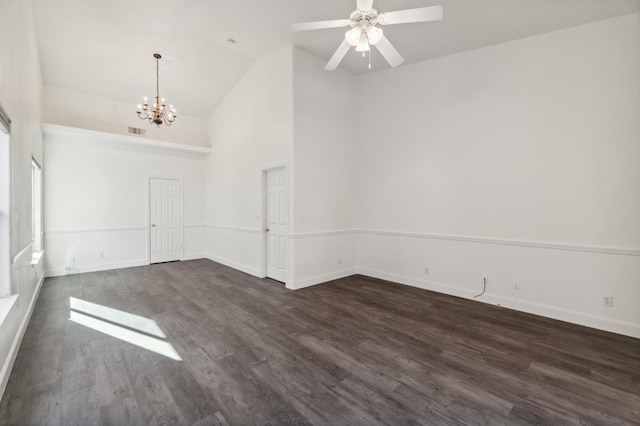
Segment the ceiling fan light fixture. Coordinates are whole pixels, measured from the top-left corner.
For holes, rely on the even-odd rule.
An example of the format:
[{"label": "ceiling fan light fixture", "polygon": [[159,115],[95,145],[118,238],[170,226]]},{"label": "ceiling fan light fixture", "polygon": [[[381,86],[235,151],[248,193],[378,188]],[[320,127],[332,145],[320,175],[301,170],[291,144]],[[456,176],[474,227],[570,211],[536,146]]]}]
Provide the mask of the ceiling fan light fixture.
[{"label": "ceiling fan light fixture", "polygon": [[375,45],[382,39],[383,35],[383,30],[377,27],[373,26],[370,26],[366,31],[368,42],[371,45]]},{"label": "ceiling fan light fixture", "polygon": [[357,46],[361,38],[361,30],[357,28],[352,28],[352,29],[346,32],[345,35],[345,39],[350,45],[354,47]]},{"label": "ceiling fan light fixture", "polygon": [[355,51],[360,52],[366,52],[370,50],[370,47],[367,36],[365,32],[362,32],[358,43],[356,47],[355,46]]},{"label": "ceiling fan light fixture", "polygon": [[[292,25],[292,32],[322,29],[326,28],[351,27],[345,34],[345,38],[334,52],[324,68],[328,71],[334,71],[353,46],[357,52],[361,52],[364,57],[373,45],[391,67],[396,67],[403,63],[404,59],[377,25],[389,25],[425,22],[441,21],[443,17],[443,6],[431,6],[380,13],[373,5],[374,0],[356,0],[356,9],[350,14],[348,19],[342,19],[301,23]],[[369,69],[371,65],[369,60]]]}]

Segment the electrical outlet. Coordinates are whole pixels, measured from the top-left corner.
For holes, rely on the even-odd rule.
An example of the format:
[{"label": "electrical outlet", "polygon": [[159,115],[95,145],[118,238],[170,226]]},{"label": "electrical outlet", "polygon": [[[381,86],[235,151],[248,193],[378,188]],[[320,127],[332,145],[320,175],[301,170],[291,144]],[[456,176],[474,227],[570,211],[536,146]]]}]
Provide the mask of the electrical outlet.
[{"label": "electrical outlet", "polygon": [[104,258],[104,252],[100,252],[99,254],[99,258]]},{"label": "electrical outlet", "polygon": [[338,259],[338,264],[341,265],[342,263],[342,259],[340,256]]},{"label": "electrical outlet", "polygon": [[603,306],[609,307],[613,307],[613,296],[611,295],[604,295],[603,298]]},{"label": "electrical outlet", "polygon": [[513,289],[518,290],[520,290],[520,280],[518,279],[514,279],[513,282]]},{"label": "electrical outlet", "polygon": [[482,275],[483,279],[488,281],[488,274],[486,273],[482,273]]},{"label": "electrical outlet", "polygon": [[431,274],[430,273],[430,269],[428,266],[424,268],[424,273],[427,275]]},{"label": "electrical outlet", "polygon": [[301,216],[300,219],[300,223],[305,223],[305,216]]}]

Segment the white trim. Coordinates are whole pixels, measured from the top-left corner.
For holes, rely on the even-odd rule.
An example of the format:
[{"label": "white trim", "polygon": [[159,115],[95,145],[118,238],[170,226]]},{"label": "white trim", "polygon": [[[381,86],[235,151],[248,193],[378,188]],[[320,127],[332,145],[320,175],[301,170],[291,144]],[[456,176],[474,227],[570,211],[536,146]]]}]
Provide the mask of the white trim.
[{"label": "white trim", "polygon": [[436,234],[419,233],[365,229],[360,229],[356,232],[363,234],[389,236],[410,238],[431,239],[456,241],[478,243],[528,247],[531,248],[538,248],[570,251],[589,252],[605,254],[636,256],[640,256],[640,249],[629,248],[607,247],[545,242],[518,240],[496,239],[480,237]]},{"label": "white trim", "polygon": [[[109,263],[86,265],[76,268],[78,271],[73,274],[102,271],[125,268],[135,267],[149,265],[148,259],[142,259],[140,260]],[[58,269],[51,269],[45,270],[45,277],[51,277],[67,275],[65,268],[60,268]]]},{"label": "white trim", "polygon": [[134,136],[105,132],[84,129],[47,123],[43,123],[42,127],[43,133],[53,135],[64,135],[62,136],[74,135],[85,136],[111,143],[123,143],[131,145],[136,145],[165,150],[179,151],[206,155],[211,153],[211,148],[163,141],[146,138],[139,136]]},{"label": "white trim", "polygon": [[217,256],[209,254],[203,257],[215,262],[232,268],[248,274],[260,278],[265,278],[259,274],[261,273],[258,268],[251,267],[251,266],[239,263],[232,260]]},{"label": "white trim", "polygon": [[549,305],[543,304],[487,293],[476,299],[472,298],[478,293],[474,290],[449,285],[432,281],[416,279],[411,277],[363,268],[356,268],[356,273],[366,276],[441,293],[473,300],[484,303],[492,304],[515,310],[588,327],[621,334],[633,337],[640,338],[640,324],[609,318]]},{"label": "white trim", "polygon": [[32,252],[31,266],[34,268],[38,266],[43,260],[44,254],[44,250],[37,252]]},{"label": "white trim", "polygon": [[11,129],[11,125],[12,121],[7,113],[1,103],[0,104],[0,127],[3,127],[6,131],[6,133],[10,133]]},{"label": "white trim", "polygon": [[344,270],[323,274],[318,275],[298,280],[293,283],[285,285],[287,288],[293,290],[297,290],[311,286],[327,283],[327,282],[343,278],[357,274],[356,268],[350,268]]},{"label": "white trim", "polygon": [[247,233],[256,234],[260,234],[260,229],[240,227],[236,226],[224,225],[210,224],[206,224],[207,229],[208,228],[215,229],[227,230],[231,231]]},{"label": "white trim", "polygon": [[338,230],[319,231],[289,234],[289,238],[296,239],[314,238],[332,236],[355,234],[362,234],[424,239],[443,240],[484,244],[504,245],[534,248],[595,253],[632,256],[640,256],[640,249],[598,246],[533,241],[521,240],[499,239],[480,237],[452,235],[380,230],[366,229],[344,229]]},{"label": "white trim", "polygon": [[485,303],[495,304],[513,310],[525,312],[549,318],[555,319],[580,325],[625,335],[637,338],[640,338],[640,324],[617,319],[600,316],[550,305],[490,294],[486,294],[487,300]]},{"label": "white trim", "polygon": [[183,228],[204,228],[208,225],[204,224],[185,224],[184,223]]},{"label": "white trim", "polygon": [[185,254],[183,257],[183,261],[196,260],[200,259],[204,259],[208,258],[206,254],[204,253],[196,253],[192,254]]},{"label": "white trim", "polygon": [[331,236],[337,236],[353,234],[359,233],[357,229],[345,229],[343,230],[320,231],[301,233],[289,234],[289,238],[299,239],[308,238],[313,238]]},{"label": "white trim", "polygon": [[33,245],[33,241],[30,241],[17,255],[13,257],[12,261],[12,265],[16,264],[21,257],[26,254]]},{"label": "white trim", "polygon": [[19,297],[19,294],[13,294],[13,295],[2,297],[0,297],[0,330],[4,323],[4,322],[15,305]]},{"label": "white trim", "polygon": [[91,228],[64,229],[58,229],[46,230],[45,234],[59,234],[82,233],[105,232],[118,232],[141,231],[146,231],[148,227],[144,226],[130,226],[124,227],[113,227]]},{"label": "white trim", "polygon": [[356,273],[367,276],[406,285],[436,292],[464,298],[473,298],[477,293],[469,289],[423,279],[419,279],[407,276],[379,271],[366,268],[356,267]]},{"label": "white trim", "polygon": [[36,287],[25,316],[22,320],[13,341],[6,360],[0,371],[0,400],[2,397],[7,385],[10,374],[16,359],[19,348],[25,333],[41,288],[44,281],[44,276],[42,276],[36,285]]}]

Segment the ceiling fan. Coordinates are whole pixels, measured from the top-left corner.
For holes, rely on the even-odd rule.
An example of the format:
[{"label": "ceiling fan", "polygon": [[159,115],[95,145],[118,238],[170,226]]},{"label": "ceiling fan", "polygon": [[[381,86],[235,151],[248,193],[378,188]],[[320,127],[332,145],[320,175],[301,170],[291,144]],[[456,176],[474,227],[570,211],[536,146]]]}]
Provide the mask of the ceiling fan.
[{"label": "ceiling fan", "polygon": [[351,13],[349,19],[344,19],[292,24],[292,32],[352,26],[346,33],[345,38],[328,62],[324,69],[328,71],[334,71],[352,46],[356,51],[365,53],[370,50],[370,46],[375,46],[392,68],[401,64],[405,60],[384,35],[383,30],[376,25],[387,25],[420,22],[439,21],[443,16],[443,7],[435,6],[380,13],[373,6],[373,0],[357,0],[357,9]]}]

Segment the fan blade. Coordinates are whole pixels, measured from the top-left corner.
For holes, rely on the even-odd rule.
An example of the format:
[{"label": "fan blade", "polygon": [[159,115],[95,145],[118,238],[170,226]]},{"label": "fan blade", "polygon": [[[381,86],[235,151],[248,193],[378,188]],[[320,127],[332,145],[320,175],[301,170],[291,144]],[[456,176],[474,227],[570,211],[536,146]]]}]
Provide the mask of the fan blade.
[{"label": "fan blade", "polygon": [[383,37],[374,45],[379,51],[391,67],[395,67],[401,64],[405,60],[393,46],[385,36],[381,36]]},{"label": "fan blade", "polygon": [[350,19],[342,19],[340,20],[333,20],[312,22],[292,24],[291,28],[292,32],[332,28],[345,27],[350,24]]},{"label": "fan blade", "polygon": [[427,7],[389,12],[378,15],[378,23],[385,25],[408,23],[436,21],[442,20],[443,16],[443,10],[442,6],[434,6],[430,7]]},{"label": "fan blade", "polygon": [[324,68],[327,71],[331,71],[335,70],[340,63],[351,47],[347,41],[343,39],[343,41]]},{"label": "fan blade", "polygon": [[372,9],[373,5],[373,0],[357,0],[357,9],[360,11],[365,11],[363,12],[369,11]]}]

